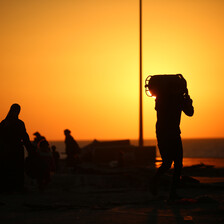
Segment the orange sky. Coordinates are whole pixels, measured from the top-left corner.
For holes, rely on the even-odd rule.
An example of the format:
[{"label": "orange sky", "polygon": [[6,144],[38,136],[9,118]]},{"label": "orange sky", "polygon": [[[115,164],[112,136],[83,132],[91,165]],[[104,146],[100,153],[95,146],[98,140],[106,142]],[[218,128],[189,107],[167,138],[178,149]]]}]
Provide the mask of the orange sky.
[{"label": "orange sky", "polygon": [[[66,0],[60,1],[42,0],[22,1],[11,0],[0,2],[0,38],[1,56],[0,65],[1,75],[0,90],[1,109],[0,120],[4,119],[12,103],[16,102],[20,104],[22,108],[20,117],[25,123],[28,132],[32,140],[34,131],[38,131],[51,140],[64,139],[63,130],[68,127],[76,139],[107,139],[138,138],[139,98],[139,23],[138,0]],[[224,105],[223,101],[224,89],[223,45],[224,35],[224,0],[143,0],[143,81],[150,74],[182,73],[188,82],[189,92],[194,102],[195,112],[194,117],[190,118],[183,115],[181,124],[182,136],[186,138],[224,137]],[[155,138],[155,131],[156,113],[154,109],[154,99],[149,98],[143,93],[144,118],[144,138]]]}]

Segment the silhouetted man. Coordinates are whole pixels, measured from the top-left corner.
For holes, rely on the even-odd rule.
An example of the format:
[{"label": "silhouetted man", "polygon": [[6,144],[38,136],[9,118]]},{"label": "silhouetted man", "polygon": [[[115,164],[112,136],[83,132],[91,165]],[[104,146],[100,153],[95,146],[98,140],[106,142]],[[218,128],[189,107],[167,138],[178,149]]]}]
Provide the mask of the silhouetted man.
[{"label": "silhouetted man", "polygon": [[[192,116],[194,113],[194,109],[192,105],[192,101],[189,95],[186,87],[185,86],[184,91],[172,91],[172,89],[169,91],[157,91],[156,96],[156,102],[155,109],[157,113],[156,133],[158,145],[162,160],[162,165],[158,169],[154,177],[151,190],[153,194],[157,194],[159,180],[162,174],[169,170],[174,161],[174,170],[173,179],[171,187],[170,194],[169,198],[172,200],[178,197],[176,192],[177,186],[179,182],[181,174],[183,155],[183,150],[181,137],[180,124],[182,110],[187,116]],[[183,75],[179,75],[180,78],[183,79],[183,83],[186,85],[186,82],[182,76]]]},{"label": "silhouetted man", "polygon": [[79,151],[80,153],[80,148],[78,144],[75,140],[71,135],[71,131],[67,129],[64,130],[65,138],[65,151],[67,155],[67,162],[68,166],[70,166],[75,167],[76,163],[77,162],[79,158],[78,157]]}]

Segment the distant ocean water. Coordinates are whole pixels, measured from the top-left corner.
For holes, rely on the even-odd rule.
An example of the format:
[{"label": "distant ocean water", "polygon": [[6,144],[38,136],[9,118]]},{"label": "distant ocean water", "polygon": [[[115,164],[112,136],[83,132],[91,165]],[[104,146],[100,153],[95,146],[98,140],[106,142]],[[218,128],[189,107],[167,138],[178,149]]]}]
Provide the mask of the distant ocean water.
[{"label": "distant ocean water", "polygon": [[[218,168],[219,167],[220,169],[220,167],[224,168],[224,138],[219,138],[221,139],[183,139],[184,159],[183,164],[184,162],[184,166],[189,166],[198,164],[203,163],[206,165],[213,165]],[[50,145],[55,145],[60,153],[62,158],[66,155],[64,153],[65,151],[65,145],[63,141],[49,141]],[[144,145],[147,146],[154,146],[158,145],[156,139],[147,139],[149,140],[144,140]],[[81,148],[87,145],[93,141],[93,140],[80,141],[76,140]],[[136,145],[138,145],[138,140],[131,140],[131,144]],[[160,155],[157,147],[157,156],[159,160]]]}]

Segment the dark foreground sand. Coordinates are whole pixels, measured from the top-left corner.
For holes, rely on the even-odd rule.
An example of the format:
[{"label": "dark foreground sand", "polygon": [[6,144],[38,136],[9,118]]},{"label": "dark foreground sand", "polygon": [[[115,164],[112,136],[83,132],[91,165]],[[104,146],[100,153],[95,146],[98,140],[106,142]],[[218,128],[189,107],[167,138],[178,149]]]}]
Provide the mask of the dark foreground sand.
[{"label": "dark foreground sand", "polygon": [[84,166],[75,172],[67,169],[53,175],[52,180],[44,192],[39,192],[36,182],[26,177],[26,186],[28,191],[25,193],[0,194],[0,224],[16,224],[20,223],[27,224],[47,224],[51,223],[58,224],[126,224],[142,224],[148,223],[152,224],[173,223],[188,223],[205,224],[210,223],[214,224],[224,223],[224,173],[222,168],[218,170],[211,167],[201,166],[188,168],[184,168],[183,173],[183,178],[179,192],[185,199],[170,204],[166,201],[168,194],[171,171],[162,179],[159,195],[156,197],[151,196],[148,190],[150,183],[149,179],[155,171],[154,169],[129,167],[124,169],[114,168],[99,168],[88,166]]}]

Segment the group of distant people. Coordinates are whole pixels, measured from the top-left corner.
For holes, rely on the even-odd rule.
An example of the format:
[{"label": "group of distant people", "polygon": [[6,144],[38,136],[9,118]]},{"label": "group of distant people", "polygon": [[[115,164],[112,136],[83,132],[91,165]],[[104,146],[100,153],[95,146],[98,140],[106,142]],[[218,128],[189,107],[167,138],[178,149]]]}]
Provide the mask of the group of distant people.
[{"label": "group of distant people", "polygon": [[[19,104],[13,104],[10,109],[5,119],[0,124],[0,176],[1,180],[0,189],[1,192],[22,192],[25,190],[24,185],[24,170],[28,176],[36,179],[40,190],[44,190],[51,178],[51,173],[59,171],[60,167],[60,155],[55,145],[50,146],[45,137],[38,132],[34,132],[35,139],[31,141],[26,129],[23,121],[19,119],[19,116],[21,108]],[[64,131],[65,137],[65,151],[67,155],[66,161],[68,166],[76,167],[75,166],[79,159],[80,147],[71,135],[71,131],[67,129]],[[24,149],[24,145],[29,155],[25,158]]]},{"label": "group of distant people", "polygon": [[[29,176],[36,179],[40,190],[44,190],[51,179],[51,174],[52,172],[56,172],[58,169],[57,164],[58,166],[58,161],[60,157],[60,154],[54,148],[54,151],[51,149],[49,143],[44,136],[42,136],[39,132],[35,132],[34,135],[35,137],[33,142],[32,142],[34,149],[35,150],[31,153],[27,155],[29,156],[25,159],[25,170],[28,176]],[[51,146],[54,147],[56,146]]]}]

